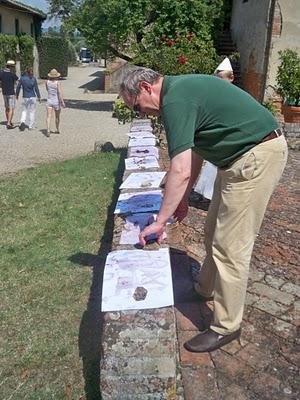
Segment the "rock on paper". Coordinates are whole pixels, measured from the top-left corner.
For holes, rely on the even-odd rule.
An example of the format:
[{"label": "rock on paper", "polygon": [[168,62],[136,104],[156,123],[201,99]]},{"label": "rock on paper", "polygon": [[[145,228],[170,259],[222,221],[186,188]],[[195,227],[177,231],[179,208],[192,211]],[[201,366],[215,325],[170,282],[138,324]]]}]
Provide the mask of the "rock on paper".
[{"label": "rock on paper", "polygon": [[125,169],[128,170],[148,169],[155,168],[159,168],[159,165],[157,160],[156,157],[152,156],[149,156],[145,157],[133,157],[125,159]]},{"label": "rock on paper", "polygon": [[139,173],[131,173],[123,183],[121,184],[120,189],[138,189],[145,188],[143,189],[150,188],[159,188],[161,182],[166,174],[166,172],[141,172]]},{"label": "rock on paper", "polygon": [[139,147],[130,147],[129,149],[128,156],[131,157],[142,157],[153,156],[159,159],[159,152],[157,147],[153,146],[141,146]]},{"label": "rock on paper", "polygon": [[[106,261],[104,272],[102,299],[102,312],[136,309],[145,309],[169,306],[174,304],[170,261],[168,249],[164,248],[155,251],[135,250],[128,250],[114,251],[109,254]],[[135,300],[133,296],[137,287],[143,287],[147,292],[145,299]]]}]

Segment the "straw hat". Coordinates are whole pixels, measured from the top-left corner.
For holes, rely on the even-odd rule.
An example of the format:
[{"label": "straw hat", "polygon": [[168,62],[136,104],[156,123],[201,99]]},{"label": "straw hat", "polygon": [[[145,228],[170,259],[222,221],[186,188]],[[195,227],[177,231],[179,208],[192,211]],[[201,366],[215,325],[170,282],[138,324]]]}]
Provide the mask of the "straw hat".
[{"label": "straw hat", "polygon": [[13,60],[9,60],[6,62],[6,66],[15,66],[15,61]]},{"label": "straw hat", "polygon": [[230,61],[228,57],[226,57],[218,66],[215,71],[216,74],[216,71],[229,71],[233,72],[232,66]]},{"label": "straw hat", "polygon": [[48,73],[48,77],[51,78],[59,78],[61,74],[55,69],[53,69]]}]

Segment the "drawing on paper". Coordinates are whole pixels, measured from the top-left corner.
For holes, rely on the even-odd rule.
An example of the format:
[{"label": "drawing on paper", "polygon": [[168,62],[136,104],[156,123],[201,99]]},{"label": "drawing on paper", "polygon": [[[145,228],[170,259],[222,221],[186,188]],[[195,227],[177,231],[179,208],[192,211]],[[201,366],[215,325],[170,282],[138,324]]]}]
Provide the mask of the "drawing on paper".
[{"label": "drawing on paper", "polygon": [[114,214],[122,214],[129,213],[131,214],[141,212],[151,212],[158,211],[160,208],[162,200],[162,192],[159,190],[155,190],[151,191],[144,192],[126,193],[122,193],[119,195]]},{"label": "drawing on paper", "polygon": [[142,157],[153,156],[159,159],[159,152],[157,147],[153,146],[141,146],[139,147],[130,147],[129,149],[128,156],[131,157]]},{"label": "drawing on paper", "polygon": [[134,132],[129,132],[127,135],[131,138],[154,138],[155,140],[155,135],[149,131],[138,131]]},{"label": "drawing on paper", "polygon": [[155,168],[159,168],[159,165],[157,160],[156,157],[152,156],[149,156],[145,157],[134,157],[125,159],[125,169],[128,170],[147,169]]},{"label": "drawing on paper", "polygon": [[155,138],[138,138],[134,139],[130,139],[128,145],[128,147],[139,146],[155,146],[156,142]]},{"label": "drawing on paper", "polygon": [[[168,249],[164,248],[156,251],[134,250],[124,250],[111,252],[108,256],[106,261],[104,273],[102,299],[102,311],[112,311],[136,309],[158,308],[173,305],[174,301],[173,296],[172,280],[169,253]],[[137,302],[133,296],[138,287],[142,287],[147,292],[145,298],[138,301]]]},{"label": "drawing on paper", "polygon": [[122,184],[121,183],[120,189],[130,189],[151,188],[159,188],[161,182],[166,174],[166,172],[160,172],[162,171],[158,172],[149,172],[131,173]]},{"label": "drawing on paper", "polygon": [[[157,214],[149,213],[137,213],[132,215],[125,217],[125,223],[121,233],[120,240],[120,244],[130,244],[135,245],[139,243],[139,235],[142,230],[148,225],[152,223],[152,222],[156,220]],[[148,241],[154,240],[158,237],[154,234],[147,237]],[[164,231],[162,239],[166,239],[166,234]],[[171,219],[168,223],[172,223]]]}]

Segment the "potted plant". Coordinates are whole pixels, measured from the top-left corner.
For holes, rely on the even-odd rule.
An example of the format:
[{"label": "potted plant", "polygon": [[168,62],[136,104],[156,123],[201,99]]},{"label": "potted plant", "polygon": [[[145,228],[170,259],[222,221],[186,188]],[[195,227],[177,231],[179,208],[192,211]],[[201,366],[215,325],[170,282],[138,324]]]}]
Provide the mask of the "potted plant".
[{"label": "potted plant", "polygon": [[276,91],[281,95],[283,99],[282,110],[284,117],[285,122],[294,123],[300,123],[300,57],[296,51],[290,49],[286,49],[282,51],[279,51],[279,55],[280,65],[277,72],[277,84]]}]

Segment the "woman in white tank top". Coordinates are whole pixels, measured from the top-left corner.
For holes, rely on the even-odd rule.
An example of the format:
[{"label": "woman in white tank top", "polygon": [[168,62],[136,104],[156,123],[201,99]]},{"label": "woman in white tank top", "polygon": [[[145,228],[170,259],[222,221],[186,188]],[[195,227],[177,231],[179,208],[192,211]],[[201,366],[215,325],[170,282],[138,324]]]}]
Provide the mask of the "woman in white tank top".
[{"label": "woman in white tank top", "polygon": [[56,129],[55,133],[59,134],[60,115],[61,107],[65,107],[65,104],[63,98],[61,89],[61,85],[59,81],[60,73],[56,69],[52,69],[48,74],[48,79],[46,83],[47,97],[47,137],[50,137],[50,132],[51,134],[50,128],[52,112],[53,109],[55,112],[55,119]]}]

